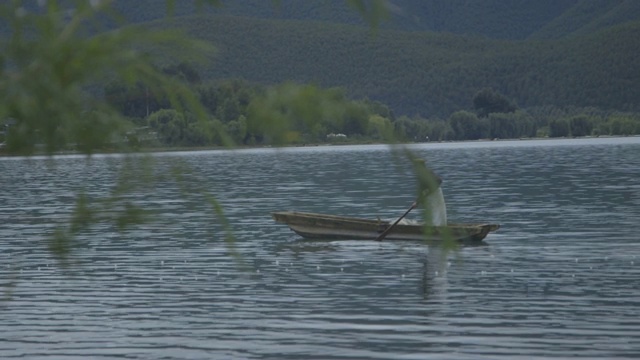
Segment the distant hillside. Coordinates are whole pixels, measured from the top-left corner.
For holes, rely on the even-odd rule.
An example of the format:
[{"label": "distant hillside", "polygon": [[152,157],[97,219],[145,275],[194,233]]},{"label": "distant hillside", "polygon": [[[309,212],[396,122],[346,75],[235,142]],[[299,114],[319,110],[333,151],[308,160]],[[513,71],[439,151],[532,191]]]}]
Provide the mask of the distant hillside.
[{"label": "distant hillside", "polygon": [[[206,15],[186,18],[154,22],[157,27],[176,26],[217,46],[218,54],[203,70],[204,79],[242,78],[261,83],[271,84],[289,80],[305,83],[345,87],[353,97],[366,97],[386,103],[399,114],[447,117],[453,111],[472,108],[472,96],[483,87],[491,87],[516,101],[522,107],[550,105],[565,106],[595,106],[605,109],[640,111],[640,71],[640,58],[636,55],[640,44],[640,21],[617,26],[585,36],[576,36],[569,39],[525,41],[492,40],[487,38],[446,34],[393,31],[381,31],[374,37],[366,28],[306,21],[278,21],[236,17]],[[170,62],[171,58],[164,58],[163,62]]]},{"label": "distant hillside", "polygon": [[[389,17],[380,27],[389,30],[441,32],[481,36],[496,39],[522,40],[527,39],[554,39],[575,35],[586,35],[609,27],[640,20],[640,1],[635,0],[421,0],[387,0]],[[221,0],[222,7],[196,6],[203,0],[173,0],[175,17],[207,14],[248,17],[264,19],[318,21],[339,24],[366,26],[361,16],[348,5],[346,0]],[[165,18],[167,14],[167,0],[113,0],[113,7],[127,22],[142,23]],[[42,8],[40,0],[23,0],[23,6],[32,12]],[[60,0],[63,5],[72,6],[75,0]],[[0,23],[0,33],[7,31],[6,24]]]},{"label": "distant hillside", "polygon": [[[462,0],[388,0],[390,19],[381,26],[385,29],[412,31],[430,31],[483,36],[498,39],[524,39],[529,38],[544,39],[559,38],[573,34],[585,34],[629,21],[640,19],[640,0],[480,0],[476,1]],[[186,16],[205,13],[211,14],[254,17],[263,19],[308,20],[354,25],[365,25],[361,17],[348,6],[344,0],[281,0],[277,1],[259,0],[222,0],[223,6],[217,8],[205,7],[198,10],[194,7],[195,1],[175,1],[175,16]],[[161,18],[166,15],[165,0],[115,0],[115,7],[131,22],[145,22]]]},{"label": "distant hillside", "polygon": [[[223,0],[224,7],[195,9],[193,1],[174,1],[176,18],[166,19],[166,0],[115,0],[114,5],[124,17],[135,23],[162,28],[176,26],[215,45],[219,50],[216,57],[202,68],[203,80],[242,78],[260,83],[273,84],[288,80],[347,88],[351,96],[383,101],[399,114],[446,117],[455,110],[470,109],[472,96],[483,87],[491,87],[517,102],[520,107],[547,106],[596,106],[603,109],[640,111],[640,58],[636,55],[640,47],[640,0],[389,0],[392,17],[374,36],[356,12],[349,8],[344,0]],[[38,9],[37,0],[24,0],[28,9]],[[171,63],[171,54],[158,54],[161,63]]]}]

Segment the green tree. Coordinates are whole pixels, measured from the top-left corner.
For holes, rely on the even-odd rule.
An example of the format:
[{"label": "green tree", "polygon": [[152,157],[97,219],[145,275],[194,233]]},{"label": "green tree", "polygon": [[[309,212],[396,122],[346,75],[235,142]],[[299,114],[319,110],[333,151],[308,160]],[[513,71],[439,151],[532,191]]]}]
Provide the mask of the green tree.
[{"label": "green tree", "polygon": [[554,119],[550,121],[549,126],[549,137],[566,137],[570,136],[570,126],[569,121],[563,118],[558,119]]},{"label": "green tree", "polygon": [[425,138],[427,135],[430,141],[436,141],[451,140],[455,139],[455,133],[448,123],[444,121],[439,120],[435,120],[428,123],[428,130]]},{"label": "green tree", "polygon": [[[346,104],[343,116],[342,126],[339,132],[342,132],[350,136],[367,134],[370,130],[371,121],[369,112],[365,104],[358,103]],[[383,116],[377,115],[381,118]]]},{"label": "green tree", "polygon": [[597,126],[593,131],[595,136],[606,135],[610,135],[611,133],[611,127],[609,123],[607,122],[602,122],[597,125]]},{"label": "green tree", "polygon": [[570,132],[572,136],[577,137],[581,137],[591,135],[593,128],[593,122],[588,116],[584,115],[579,115],[573,117],[569,119]]},{"label": "green tree", "polygon": [[394,124],[394,130],[399,140],[420,142],[427,141],[429,134],[429,127],[426,120],[422,119],[413,119],[406,116],[402,116],[391,122]]},{"label": "green tree", "polygon": [[624,116],[618,115],[616,116],[612,116],[606,121],[609,125],[611,135],[627,135],[640,134],[640,121],[634,121],[630,116]]},{"label": "green tree", "polygon": [[306,140],[315,140],[328,135],[318,133],[323,130],[330,132],[351,135],[363,134],[367,132],[369,111],[365,103],[352,101],[345,98],[343,90],[335,88],[323,89],[313,85],[302,85],[291,83],[284,83],[269,89],[253,98],[247,108],[247,123],[248,135],[259,141],[276,144],[289,143],[300,143]]},{"label": "green tree", "polygon": [[489,134],[491,138],[507,138],[534,137],[536,134],[537,128],[533,119],[533,118],[523,111],[518,111],[511,113],[491,113],[488,117]]},{"label": "green tree", "polygon": [[516,111],[517,109],[516,105],[506,97],[490,88],[485,88],[474,94],[473,101],[474,108],[479,117],[486,117],[492,113],[510,113]]},{"label": "green tree", "polygon": [[139,82],[131,85],[128,85],[121,81],[117,82],[112,82],[106,85],[104,89],[104,95],[107,102],[114,110],[126,117],[133,118],[144,118],[150,115],[150,114],[163,108],[167,108],[171,106],[166,99],[163,99],[155,94],[153,90]]},{"label": "green tree", "polygon": [[150,115],[147,121],[150,128],[157,132],[160,141],[167,145],[184,145],[188,126],[188,123],[184,114],[172,109],[162,109]]},{"label": "green tree", "polygon": [[236,99],[230,97],[226,97],[228,98],[224,98],[218,107],[216,114],[217,118],[226,123],[237,120],[241,114],[240,106]]},{"label": "green tree", "polygon": [[482,138],[486,136],[488,130],[483,122],[482,123],[476,114],[466,111],[459,111],[454,113],[449,117],[448,122],[454,133],[455,139],[460,140],[473,140]]},{"label": "green tree", "polygon": [[243,144],[247,135],[247,121],[245,115],[240,115],[238,119],[231,121],[226,124],[227,132],[232,139],[233,139],[236,144]]},{"label": "green tree", "polygon": [[369,117],[369,130],[368,135],[377,140],[383,140],[387,141],[395,139],[394,132],[394,127],[390,120],[381,116],[376,114]]},{"label": "green tree", "polygon": [[363,102],[368,106],[370,112],[377,115],[390,119],[392,121],[396,120],[395,116],[392,110],[386,105],[378,101],[373,101],[368,99]]}]

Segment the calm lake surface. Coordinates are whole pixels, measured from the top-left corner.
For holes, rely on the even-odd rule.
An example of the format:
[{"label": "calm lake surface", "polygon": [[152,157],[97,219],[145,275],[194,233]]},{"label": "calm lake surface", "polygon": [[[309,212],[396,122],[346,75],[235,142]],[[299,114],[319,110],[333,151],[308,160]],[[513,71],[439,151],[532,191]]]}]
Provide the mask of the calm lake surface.
[{"label": "calm lake surface", "polygon": [[[69,218],[76,192],[83,191],[93,198],[112,192],[123,158],[103,155],[89,160],[73,156],[44,159],[0,158],[0,235],[0,359],[484,359],[639,358],[640,347],[640,137],[625,138],[420,144],[410,147],[442,176],[450,222],[492,222],[503,227],[486,238],[484,246],[466,247],[451,253],[415,242],[304,241],[270,217],[271,211],[294,210],[392,219],[401,215],[412,203],[416,187],[409,169],[385,146],[333,146],[304,148],[168,153],[154,155],[156,172],[168,173],[171,165],[184,164],[184,184],[162,179],[142,190],[134,200],[153,210],[153,221],[119,234],[110,224],[98,224],[78,236],[73,267],[64,271],[47,250],[46,240],[55,227]],[[236,237],[235,247],[244,265],[230,257],[220,222],[198,189],[205,189],[219,200]]]}]

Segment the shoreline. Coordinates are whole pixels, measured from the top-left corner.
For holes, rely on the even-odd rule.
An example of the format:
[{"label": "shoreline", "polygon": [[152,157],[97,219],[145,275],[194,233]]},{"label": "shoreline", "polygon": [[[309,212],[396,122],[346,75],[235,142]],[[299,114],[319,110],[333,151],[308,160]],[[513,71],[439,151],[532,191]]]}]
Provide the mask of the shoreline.
[{"label": "shoreline", "polygon": [[72,155],[92,156],[97,155],[114,155],[137,154],[172,153],[183,152],[228,151],[258,149],[277,149],[350,146],[371,145],[406,146],[433,144],[451,144],[509,142],[528,141],[580,140],[628,138],[640,137],[640,135],[604,135],[600,136],[568,137],[548,138],[550,137],[528,138],[494,139],[460,140],[430,141],[424,142],[401,142],[397,143],[381,142],[370,142],[368,141],[356,142],[323,143],[303,144],[279,145],[242,145],[229,147],[225,146],[171,147],[154,147],[126,150],[118,149],[98,151],[88,154],[73,150],[65,151],[61,151],[51,154],[47,154],[43,152],[36,152],[28,155],[18,154],[6,154],[0,151],[0,158],[19,158],[48,157]]}]

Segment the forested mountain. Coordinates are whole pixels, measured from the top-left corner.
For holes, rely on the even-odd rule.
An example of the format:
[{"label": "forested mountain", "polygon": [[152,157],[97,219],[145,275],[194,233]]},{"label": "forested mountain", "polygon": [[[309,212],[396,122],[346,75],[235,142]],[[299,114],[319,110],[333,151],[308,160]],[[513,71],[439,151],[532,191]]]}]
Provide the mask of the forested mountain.
[{"label": "forested mountain", "polygon": [[[457,110],[471,109],[473,95],[483,88],[492,88],[512,100],[521,108],[548,106],[597,107],[605,110],[640,111],[640,58],[636,55],[640,47],[640,1],[632,0],[388,0],[390,18],[374,33],[344,0],[222,0],[223,6],[195,8],[194,1],[175,1],[174,18],[166,19],[166,0],[115,0],[114,6],[129,22],[160,28],[179,27],[192,35],[211,42],[218,50],[217,55],[199,68],[203,81],[237,78],[264,84],[275,84],[290,80],[301,83],[313,83],[326,87],[344,87],[350,96],[382,101],[398,114],[445,118]],[[159,53],[155,56],[161,66],[172,65],[171,54]],[[24,3],[37,8],[37,2],[31,0]]]},{"label": "forested mountain", "polygon": [[[595,106],[605,109],[638,110],[640,94],[640,58],[636,55],[640,46],[640,22],[627,23],[586,35],[554,40],[518,41],[489,39],[482,37],[429,32],[410,32],[381,30],[375,36],[366,28],[307,21],[279,21],[240,17],[203,15],[195,17],[179,17],[169,23],[165,20],[154,22],[152,26],[164,27],[175,26],[216,45],[219,54],[203,68],[203,79],[242,78],[260,83],[273,84],[288,80],[304,83],[345,87],[353,97],[366,97],[386,103],[399,114],[446,117],[453,111],[470,108],[473,95],[482,88],[490,87],[513,99],[522,107],[549,105],[562,106]],[[166,56],[162,61],[171,62]]]}]

